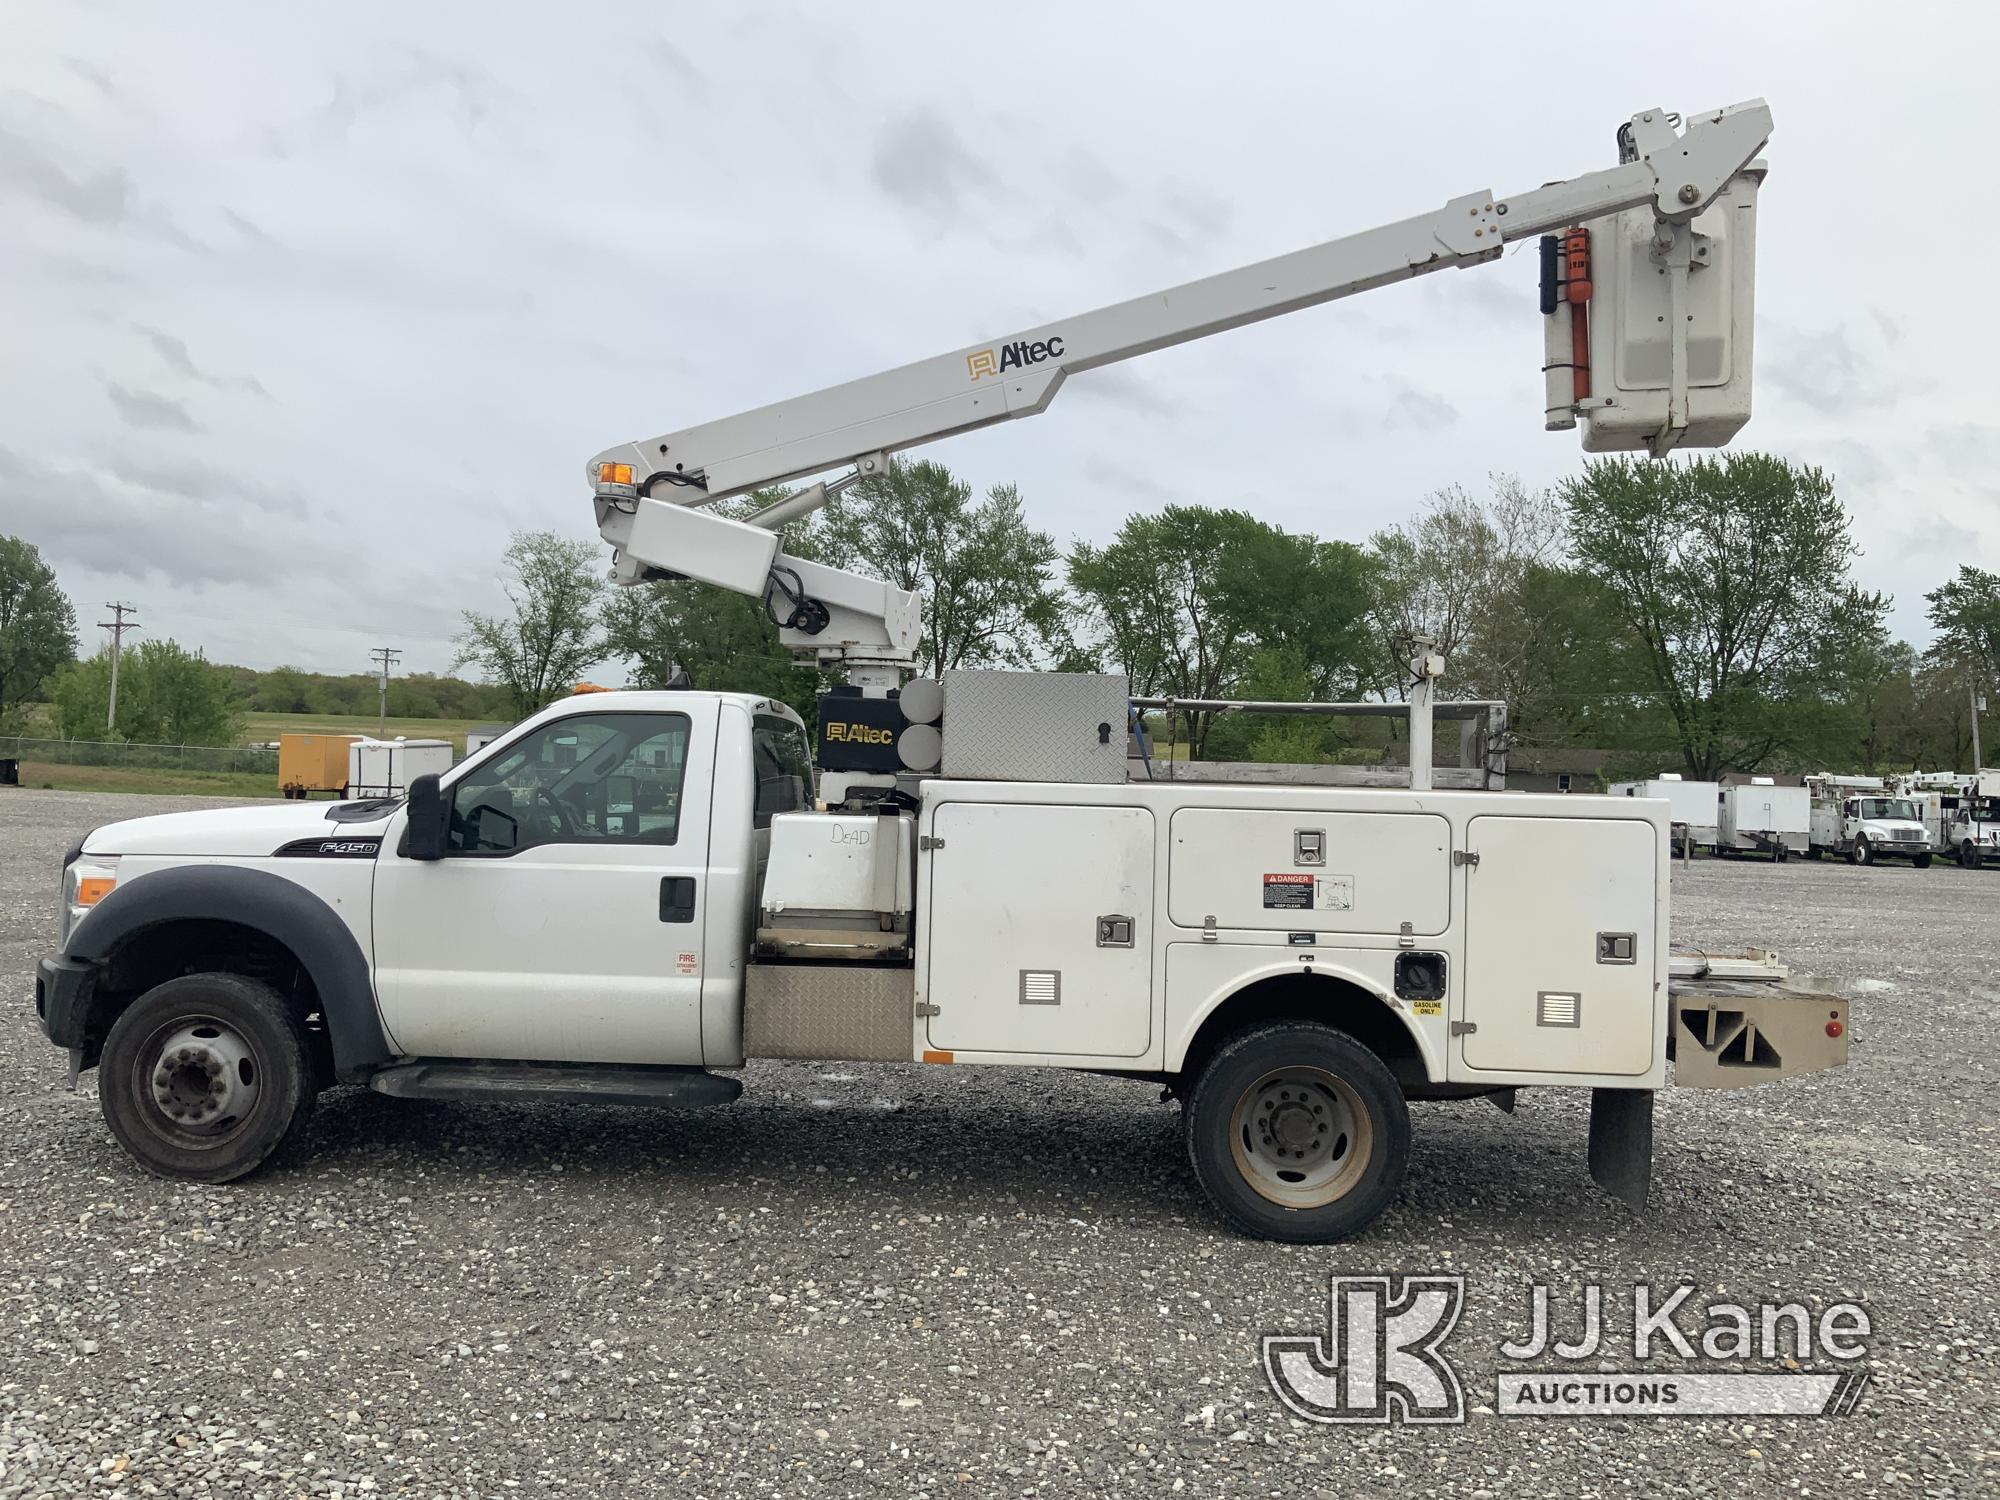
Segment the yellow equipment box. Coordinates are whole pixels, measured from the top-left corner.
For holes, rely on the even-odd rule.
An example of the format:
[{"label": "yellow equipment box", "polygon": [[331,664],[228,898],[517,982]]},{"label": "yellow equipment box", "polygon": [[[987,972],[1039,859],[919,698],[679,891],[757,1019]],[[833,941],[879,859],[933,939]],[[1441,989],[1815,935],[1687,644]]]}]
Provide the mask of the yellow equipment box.
[{"label": "yellow equipment box", "polygon": [[349,774],[349,748],[360,736],[301,733],[283,733],[279,741],[279,779],[281,790],[287,798],[302,799],[314,792],[329,791],[338,796],[344,794]]}]

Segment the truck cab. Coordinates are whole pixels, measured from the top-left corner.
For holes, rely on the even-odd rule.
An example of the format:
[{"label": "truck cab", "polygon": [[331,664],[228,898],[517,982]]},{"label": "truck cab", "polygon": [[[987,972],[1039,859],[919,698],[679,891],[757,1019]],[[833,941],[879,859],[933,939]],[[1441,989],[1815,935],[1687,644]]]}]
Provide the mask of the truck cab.
[{"label": "truck cab", "polygon": [[1932,860],[1931,838],[1915,803],[1907,797],[1883,795],[1863,795],[1846,799],[1842,805],[1840,831],[1842,852],[1854,863],[1869,864],[1886,857],[1907,858],[1918,868],[1928,867]]},{"label": "truck cab", "polygon": [[[784,703],[739,694],[610,692],[560,702],[438,779],[447,823],[442,859],[383,858],[377,865],[371,903],[373,970],[385,1029],[400,1053],[426,1057],[497,1057],[658,1065],[731,1066],[741,1059],[737,1025],[756,896],[774,815],[812,807],[810,748],[801,719]],[[391,852],[404,842],[410,803],[388,812],[381,836]]]}]

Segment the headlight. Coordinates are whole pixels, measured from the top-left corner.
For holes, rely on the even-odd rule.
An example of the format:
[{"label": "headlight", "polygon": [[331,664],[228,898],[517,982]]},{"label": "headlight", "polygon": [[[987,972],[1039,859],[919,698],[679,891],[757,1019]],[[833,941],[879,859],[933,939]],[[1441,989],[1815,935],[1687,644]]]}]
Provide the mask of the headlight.
[{"label": "headlight", "polygon": [[115,887],[117,879],[117,861],[115,856],[81,855],[65,867],[63,874],[61,939],[64,944],[82,917]]}]

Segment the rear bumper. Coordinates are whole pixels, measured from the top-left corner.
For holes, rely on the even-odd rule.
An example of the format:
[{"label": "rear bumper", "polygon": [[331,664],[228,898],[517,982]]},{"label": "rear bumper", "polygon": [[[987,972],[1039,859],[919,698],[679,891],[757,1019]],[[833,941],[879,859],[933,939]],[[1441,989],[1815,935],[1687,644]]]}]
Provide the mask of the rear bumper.
[{"label": "rear bumper", "polygon": [[86,1045],[87,1019],[97,972],[96,965],[58,955],[40,960],[36,976],[35,997],[38,1020],[51,1042],[61,1047],[78,1048]]},{"label": "rear bumper", "polygon": [[1846,1066],[1851,1032],[1849,1003],[1844,997],[1755,981],[1702,980],[1675,983],[1670,994],[1669,1056],[1675,1064],[1674,1083],[1680,1087],[1723,1089],[1750,1086]]}]

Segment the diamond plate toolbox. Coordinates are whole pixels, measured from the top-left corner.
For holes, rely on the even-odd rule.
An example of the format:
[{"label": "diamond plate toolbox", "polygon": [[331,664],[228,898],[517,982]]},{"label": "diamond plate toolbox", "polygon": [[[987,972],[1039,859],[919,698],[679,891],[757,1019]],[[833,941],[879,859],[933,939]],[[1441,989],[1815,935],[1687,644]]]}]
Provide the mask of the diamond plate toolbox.
[{"label": "diamond plate toolbox", "polygon": [[960,669],[943,674],[942,773],[946,778],[1115,784],[1126,781],[1127,721],[1130,680],[1122,675]]}]

